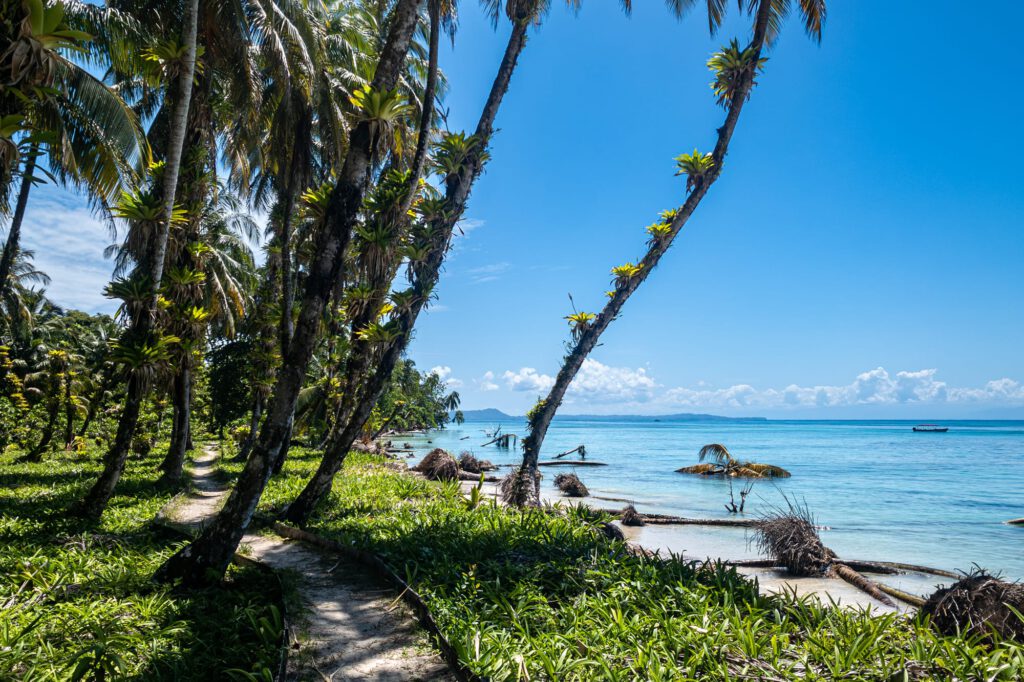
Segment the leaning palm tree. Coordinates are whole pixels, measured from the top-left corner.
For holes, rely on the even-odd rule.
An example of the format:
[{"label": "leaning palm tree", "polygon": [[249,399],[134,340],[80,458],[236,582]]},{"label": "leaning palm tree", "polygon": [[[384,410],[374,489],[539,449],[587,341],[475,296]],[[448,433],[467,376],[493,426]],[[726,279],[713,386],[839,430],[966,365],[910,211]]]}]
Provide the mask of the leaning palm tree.
[{"label": "leaning palm tree", "polygon": [[[360,342],[351,352],[361,354],[363,361],[351,363],[337,433],[328,445],[317,471],[285,513],[288,519],[301,524],[308,520],[314,508],[327,493],[351,446],[363,431],[375,405],[388,384],[392,372],[408,345],[419,315],[429,302],[446,258],[455,227],[465,211],[471,190],[489,158],[488,149],[497,115],[526,42],[528,27],[538,25],[551,4],[546,0],[514,0],[505,3],[489,0],[484,4],[496,24],[503,14],[512,23],[512,29],[490,91],[473,134],[456,133],[444,135],[436,146],[433,169],[445,191],[443,196],[425,196],[418,203],[419,224],[410,230],[410,242],[404,254],[408,262],[408,288],[393,293],[386,318],[355,329]],[[372,366],[372,372],[360,374]],[[629,1],[622,4],[628,11]]]},{"label": "leaning palm tree", "polygon": [[724,445],[714,443],[703,446],[699,452],[699,464],[678,469],[677,473],[695,474],[707,476],[715,476],[735,478],[788,478],[791,474],[783,468],[768,464],[737,460],[732,456]]},{"label": "leaning palm tree", "polygon": [[[712,57],[708,64],[715,77],[712,86],[718,101],[726,110],[725,120],[717,132],[717,142],[712,152],[685,154],[676,159],[679,169],[677,174],[686,176],[686,201],[678,208],[662,213],[659,221],[647,228],[649,238],[647,252],[638,263],[627,263],[612,270],[614,288],[607,293],[608,301],[600,313],[570,316],[573,335],[572,345],[547,396],[536,404],[527,415],[529,432],[523,442],[524,454],[519,480],[521,486],[532,487],[532,500],[539,500],[537,461],[547,430],[572,381],[606,329],[619,315],[625,303],[657,265],[695,211],[710,188],[720,176],[728,149],[744,106],[750,95],[765,61],[762,54],[766,42],[777,35],[783,19],[793,0],[743,0],[740,4],[755,16],[752,39],[743,49],[735,40]],[[819,38],[825,14],[824,0],[798,0],[808,33]]]}]

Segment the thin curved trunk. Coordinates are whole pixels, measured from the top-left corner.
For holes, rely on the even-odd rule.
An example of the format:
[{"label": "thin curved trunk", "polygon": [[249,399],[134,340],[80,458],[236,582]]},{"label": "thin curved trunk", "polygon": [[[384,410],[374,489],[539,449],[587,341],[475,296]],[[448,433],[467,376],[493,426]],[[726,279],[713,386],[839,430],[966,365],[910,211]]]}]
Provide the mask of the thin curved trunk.
[{"label": "thin curved trunk", "polygon": [[39,152],[39,145],[35,142],[26,155],[19,191],[7,238],[0,259],[0,300],[6,292],[14,262],[19,250],[21,228],[23,221],[32,184],[31,180],[36,164],[36,158]]},{"label": "thin curved trunk", "polygon": [[101,380],[94,393],[89,405],[86,416],[78,430],[77,436],[83,437],[87,434],[88,429],[104,402],[104,397],[113,382],[114,376],[112,369],[108,367],[104,367]]},{"label": "thin curved trunk", "polygon": [[340,470],[351,447],[363,429],[373,407],[386,387],[394,368],[408,344],[416,321],[438,279],[454,228],[464,212],[472,186],[483,168],[483,156],[493,132],[494,122],[510,83],[520,54],[525,47],[528,23],[515,22],[495,79],[474,133],[480,139],[476,150],[458,175],[448,183],[446,190],[447,217],[438,231],[439,236],[426,261],[414,276],[413,287],[417,294],[415,303],[401,318],[401,331],[396,339],[385,351],[375,371],[366,383],[348,414],[343,414],[345,425],[331,442],[314,475],[285,512],[285,519],[301,525],[307,523],[316,506],[329,492],[335,475]]},{"label": "thin curved trunk", "polygon": [[408,211],[416,195],[416,191],[426,162],[427,151],[432,133],[439,65],[440,16],[441,12],[440,0],[428,0],[429,6],[430,31],[429,38],[428,71],[422,103],[417,144],[410,169],[412,171],[408,187],[408,193],[403,208],[403,214]]},{"label": "thin curved trunk", "polygon": [[180,482],[183,474],[183,468],[188,447],[191,411],[191,369],[183,367],[174,378],[172,399],[173,405],[172,430],[168,452],[160,466],[163,473],[161,481],[167,484],[176,484]]},{"label": "thin curved trunk", "polygon": [[74,440],[73,424],[75,407],[73,400],[73,390],[71,369],[69,366],[65,373],[64,382],[64,393],[63,397],[64,401],[65,422],[64,439],[65,449],[70,449]]},{"label": "thin curved trunk", "polygon": [[253,407],[251,413],[249,427],[249,432],[240,447],[238,453],[235,458],[235,461],[245,461],[250,453],[257,436],[262,412],[262,405],[263,401],[262,396],[257,395],[254,400]]},{"label": "thin curved trunk", "polygon": [[[361,121],[351,133],[349,148],[329,204],[327,221],[317,243],[307,277],[301,310],[288,351],[278,375],[259,439],[223,509],[197,539],[168,559],[157,571],[156,579],[172,582],[178,580],[187,585],[209,584],[212,576],[222,576],[252,518],[285,439],[290,432],[296,403],[316,342],[325,306],[343,269],[345,253],[360,209],[371,170],[372,138],[369,121]],[[377,91],[392,90],[396,85],[410,46],[421,0],[399,0],[392,12],[390,31],[375,72],[372,87]]]},{"label": "thin curved trunk", "polygon": [[[177,184],[186,133],[196,62],[199,4],[199,0],[190,0],[186,14],[183,39],[185,47],[178,84],[179,92],[171,118],[166,162],[164,170],[164,197],[163,218],[152,252],[149,276],[153,294],[146,309],[132,327],[136,338],[146,338],[151,332],[154,324],[176,194]],[[137,427],[142,403],[148,392],[148,384],[134,373],[129,381],[124,411],[122,411],[114,444],[104,458],[104,468],[99,478],[83,500],[72,509],[75,513],[88,518],[98,519],[107,505],[122,474]]]},{"label": "thin curved trunk", "polygon": [[[710,187],[718,178],[742,109],[753,85],[753,74],[748,74],[737,86],[729,105],[725,121],[718,131],[718,139],[712,155],[714,163],[710,171],[697,182],[681,208],[670,224],[671,230],[667,237],[654,243],[640,263],[641,268],[638,274],[618,286],[602,311],[582,333],[564,362],[548,395],[529,415],[529,433],[523,441],[523,467],[526,471],[526,481],[535,480],[534,501],[539,497],[539,482],[536,477],[539,454],[550,423],[562,401],[569,386],[604,331],[619,314],[624,304],[655,267],[698,206]],[[750,47],[754,52],[753,64],[758,63],[765,40],[771,8],[771,0],[760,0]]]},{"label": "thin curved trunk", "polygon": [[47,411],[47,421],[43,429],[40,439],[34,448],[29,452],[18,460],[20,462],[37,462],[41,461],[43,454],[51,444],[53,436],[55,432],[60,410],[60,399],[52,399]]}]

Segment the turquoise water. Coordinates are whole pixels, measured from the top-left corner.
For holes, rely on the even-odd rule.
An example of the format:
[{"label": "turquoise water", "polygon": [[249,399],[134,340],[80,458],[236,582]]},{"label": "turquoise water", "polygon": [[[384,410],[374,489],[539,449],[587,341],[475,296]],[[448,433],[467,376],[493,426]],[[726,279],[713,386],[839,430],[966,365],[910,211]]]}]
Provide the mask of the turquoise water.
[{"label": "turquoise water", "polygon": [[[588,460],[606,462],[608,466],[579,468],[576,472],[594,495],[630,499],[640,511],[696,517],[729,517],[723,506],[729,497],[729,482],[675,473],[675,469],[696,463],[698,450],[707,443],[724,443],[734,457],[783,466],[793,474],[789,479],[756,482],[747,502],[746,515],[754,517],[786,503],[784,496],[807,505],[818,523],[829,527],[822,539],[842,557],[919,563],[951,570],[968,570],[975,564],[1013,579],[1024,579],[1024,528],[1005,525],[1007,519],[1024,517],[1024,422],[945,422],[949,433],[913,433],[913,422],[845,421],[760,421],[702,422],[572,418],[556,419],[546,439],[542,459],[585,443]],[[427,434],[396,437],[395,444],[410,442],[419,455],[436,446],[457,453],[467,451],[500,465],[518,461],[520,451],[481,447],[497,423],[469,422]],[[743,529],[703,529],[675,533],[651,529],[651,543],[676,551],[698,551],[727,558],[756,557]],[[555,496],[552,479],[561,468],[545,468],[544,494]],[[523,435],[523,422],[501,424],[505,430]],[[615,508],[622,503],[606,502],[601,505]]]}]

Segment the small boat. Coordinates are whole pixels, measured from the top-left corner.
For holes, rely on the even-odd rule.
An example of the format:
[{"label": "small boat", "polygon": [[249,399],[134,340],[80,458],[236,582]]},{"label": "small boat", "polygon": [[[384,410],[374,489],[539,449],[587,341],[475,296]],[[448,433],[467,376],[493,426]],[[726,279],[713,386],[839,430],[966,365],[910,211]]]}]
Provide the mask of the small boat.
[{"label": "small boat", "polygon": [[943,433],[948,431],[950,429],[947,427],[943,427],[936,424],[920,424],[912,428],[913,432],[930,432]]}]

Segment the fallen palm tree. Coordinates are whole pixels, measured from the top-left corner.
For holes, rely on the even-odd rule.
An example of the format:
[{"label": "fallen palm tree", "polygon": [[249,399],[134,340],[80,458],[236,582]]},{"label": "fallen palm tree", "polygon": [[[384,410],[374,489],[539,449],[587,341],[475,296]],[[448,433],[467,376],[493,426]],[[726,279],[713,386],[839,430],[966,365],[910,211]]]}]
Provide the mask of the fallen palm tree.
[{"label": "fallen palm tree", "polygon": [[921,612],[929,616],[932,627],[942,634],[949,636],[977,636],[986,640],[1007,639],[1024,642],[1024,585],[1004,581],[979,570],[962,577],[951,586],[937,590],[921,607]]},{"label": "fallen palm tree", "polygon": [[790,504],[788,510],[759,520],[756,525],[755,540],[761,552],[765,554],[778,566],[783,566],[792,576],[807,577],[841,578],[887,606],[895,607],[894,603],[878,585],[839,559],[835,553],[823,544],[808,511]]},{"label": "fallen palm tree", "polygon": [[629,505],[623,509],[620,516],[620,522],[624,525],[637,527],[646,525],[645,518],[637,511],[633,505]]},{"label": "fallen palm tree", "polygon": [[471,452],[463,452],[460,456],[458,462],[460,468],[464,471],[469,473],[478,474],[496,469],[497,467],[487,460],[479,460]]},{"label": "fallen palm tree", "polygon": [[699,464],[678,469],[678,473],[738,478],[787,478],[792,475],[786,470],[777,466],[747,461],[741,461],[734,458],[724,445],[714,443],[703,446],[699,452]]},{"label": "fallen palm tree", "polygon": [[498,486],[500,498],[503,503],[510,506],[523,507],[531,500],[535,489],[539,486],[541,475],[537,471],[532,477],[528,469],[523,467],[515,467],[506,476],[501,479]]},{"label": "fallen palm tree", "polygon": [[557,488],[569,497],[588,497],[589,491],[585,485],[575,473],[560,473],[554,477],[554,483]]},{"label": "fallen palm tree", "polygon": [[436,448],[426,455],[422,461],[410,470],[422,473],[429,480],[458,480],[460,476],[458,463],[451,454],[440,448]]}]

